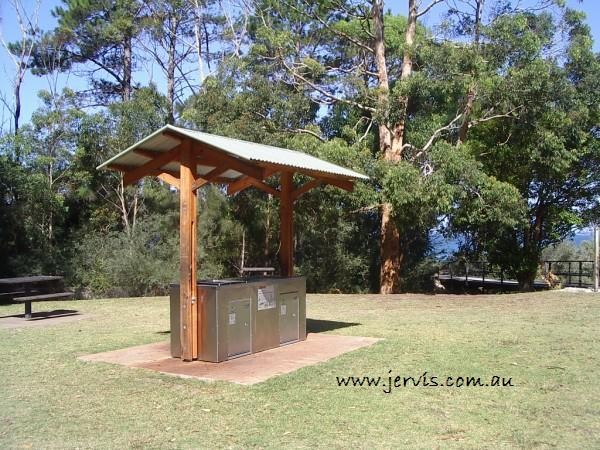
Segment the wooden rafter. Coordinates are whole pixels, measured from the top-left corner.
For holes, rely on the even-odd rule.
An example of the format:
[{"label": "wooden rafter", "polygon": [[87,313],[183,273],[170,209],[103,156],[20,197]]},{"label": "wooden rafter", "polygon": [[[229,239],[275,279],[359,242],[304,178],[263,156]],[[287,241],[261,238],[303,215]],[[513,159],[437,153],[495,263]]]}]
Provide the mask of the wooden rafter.
[{"label": "wooden rafter", "polygon": [[[232,195],[245,189],[253,186],[252,181],[252,177],[244,176],[230,183],[227,190],[229,195]],[[274,168],[265,168],[263,172],[263,176],[262,180],[264,180],[275,174],[279,170]]]},{"label": "wooden rafter", "polygon": [[141,166],[124,173],[123,180],[125,186],[129,185],[143,177],[148,175],[153,171],[158,169],[172,161],[180,158],[180,145],[167,152],[162,153]]},{"label": "wooden rafter", "polygon": [[228,195],[232,195],[245,189],[251,186],[250,182],[251,178],[247,176],[246,176],[234,181],[228,185],[227,190]]},{"label": "wooden rafter", "polygon": [[153,159],[161,154],[163,152],[158,152],[149,150],[141,149],[137,149],[133,150],[134,153],[146,158]]},{"label": "wooden rafter", "polygon": [[258,189],[277,197],[280,195],[280,192],[271,186],[261,181],[254,179],[251,178],[249,181],[252,186]]},{"label": "wooden rafter", "polygon": [[345,179],[338,179],[326,177],[319,176],[318,179],[322,181],[325,184],[330,184],[350,192],[352,192],[354,187],[354,183],[352,181]]},{"label": "wooden rafter", "polygon": [[197,156],[198,163],[202,165],[213,166],[217,166],[226,165],[228,170],[231,169],[256,179],[264,179],[264,170],[260,167],[251,163],[246,162],[222,152],[220,152],[209,147],[205,146],[196,145],[193,150]]},{"label": "wooden rafter", "polygon": [[[214,166],[222,164],[226,164],[228,168],[236,171],[253,178],[261,180],[264,179],[263,169],[257,165],[242,160],[212,147],[194,142],[192,145],[193,154],[197,156],[199,164]],[[177,133],[168,130],[163,133],[180,141],[187,140],[191,142],[190,138],[182,136]]]},{"label": "wooden rafter", "polygon": [[226,165],[221,165],[216,167],[212,170],[198,178],[193,182],[192,186],[192,190],[195,191],[202,186],[208,183],[216,180],[223,173],[229,169]]},{"label": "wooden rafter", "polygon": [[167,170],[163,169],[159,169],[148,172],[148,176],[160,177],[158,176],[164,173],[170,175],[176,179],[180,179],[180,171]]},{"label": "wooden rafter", "polygon": [[192,183],[192,187],[191,188],[194,192],[201,187],[208,183],[208,181],[203,178],[198,178]]},{"label": "wooden rafter", "polygon": [[300,187],[294,190],[292,194],[292,200],[294,201],[307,192],[312,189],[319,186],[324,183],[324,181],[319,179],[314,179],[310,181],[309,181]]},{"label": "wooden rafter", "polygon": [[226,164],[222,164],[205,174],[200,177],[209,182],[214,180],[214,179],[218,177],[228,170],[229,170],[229,168]]},{"label": "wooden rafter", "polygon": [[112,163],[107,166],[110,169],[121,172],[128,172],[134,169],[135,169],[135,167]]},{"label": "wooden rafter", "polygon": [[171,174],[166,172],[162,172],[157,175],[156,176],[163,181],[171,186],[172,186],[179,190],[180,186],[179,179],[175,177]]}]

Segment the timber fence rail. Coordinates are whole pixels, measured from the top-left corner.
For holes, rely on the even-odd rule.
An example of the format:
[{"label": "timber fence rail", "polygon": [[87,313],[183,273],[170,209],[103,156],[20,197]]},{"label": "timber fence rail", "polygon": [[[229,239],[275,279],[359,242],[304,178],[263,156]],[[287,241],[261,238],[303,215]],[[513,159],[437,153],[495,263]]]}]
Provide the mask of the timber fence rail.
[{"label": "timber fence rail", "polygon": [[547,260],[542,262],[546,273],[551,273],[559,277],[563,286],[586,288],[593,287],[594,281],[594,261],[588,260]]},{"label": "timber fence rail", "polygon": [[506,271],[500,266],[491,264],[485,261],[469,261],[461,259],[444,262],[438,271],[438,277],[442,280],[454,280],[464,282],[466,287],[469,287],[469,284],[476,285],[481,285],[484,289],[486,285],[498,285],[502,291],[506,285],[513,285],[515,282],[506,279]]}]

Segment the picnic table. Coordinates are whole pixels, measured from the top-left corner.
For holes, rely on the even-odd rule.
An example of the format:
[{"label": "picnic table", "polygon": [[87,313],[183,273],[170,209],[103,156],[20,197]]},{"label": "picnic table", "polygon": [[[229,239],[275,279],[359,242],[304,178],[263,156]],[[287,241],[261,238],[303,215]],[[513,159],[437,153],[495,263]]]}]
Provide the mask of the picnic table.
[{"label": "picnic table", "polygon": [[65,290],[63,277],[59,276],[35,276],[8,278],[0,278],[0,298],[12,303],[24,303],[25,307],[25,318],[30,319],[32,315],[31,303],[35,302],[52,301],[56,300],[69,299],[73,297],[73,293]]}]

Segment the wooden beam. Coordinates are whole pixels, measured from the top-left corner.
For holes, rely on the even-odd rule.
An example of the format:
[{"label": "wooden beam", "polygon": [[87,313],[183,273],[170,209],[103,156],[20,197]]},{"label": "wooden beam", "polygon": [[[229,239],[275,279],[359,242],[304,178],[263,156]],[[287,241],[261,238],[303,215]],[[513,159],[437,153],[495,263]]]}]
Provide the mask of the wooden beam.
[{"label": "wooden beam", "polygon": [[353,181],[349,180],[345,180],[337,179],[326,177],[318,176],[317,178],[323,182],[323,183],[333,185],[337,187],[345,190],[351,192],[353,191],[354,185]]},{"label": "wooden beam", "polygon": [[133,153],[151,159],[153,159],[158,156],[159,156],[164,152],[159,152],[142,149],[137,149],[133,150]]},{"label": "wooden beam", "polygon": [[122,172],[128,172],[134,169],[135,169],[135,167],[112,163],[107,166],[110,169]]},{"label": "wooden beam", "polygon": [[159,175],[164,173],[169,175],[178,180],[180,176],[180,172],[179,170],[175,171],[169,170],[165,170],[157,169],[159,170],[154,170],[149,173],[149,175],[153,176],[158,177]]},{"label": "wooden beam", "polygon": [[193,231],[195,218],[193,217],[194,209],[192,202],[193,193],[191,188],[194,179],[193,172],[195,172],[195,162],[192,157],[189,141],[181,143],[180,160],[180,287],[180,330],[172,330],[173,333],[179,331],[181,344],[181,358],[185,361],[191,361],[194,357],[194,341],[198,336],[193,334],[197,327],[197,315],[194,315],[194,307],[196,296],[196,286],[193,282],[192,270],[195,259],[195,253]]},{"label": "wooden beam", "polygon": [[243,190],[249,187],[254,187],[265,192],[277,197],[281,196],[280,195],[280,191],[267,184],[263,182],[249,177],[245,177],[245,178],[237,180],[229,184],[227,189],[228,195],[232,195]]},{"label": "wooden beam", "polygon": [[242,160],[228,154],[205,145],[195,144],[194,147],[194,151],[197,156],[199,164],[211,166],[226,166],[228,170],[231,169],[253,178],[262,180],[264,177],[264,169],[251,162]]},{"label": "wooden beam", "polygon": [[313,179],[300,187],[293,191],[292,196],[292,200],[294,201],[310,190],[314,188],[319,186],[324,183],[322,180],[318,179]]},{"label": "wooden beam", "polygon": [[223,164],[216,167],[212,170],[205,174],[201,176],[204,179],[209,182],[211,181],[220,175],[221,175],[229,169],[226,164]]},{"label": "wooden beam", "polygon": [[251,186],[251,181],[250,183],[251,178],[247,176],[244,176],[232,182],[228,185],[227,190],[228,195],[232,195],[245,189]]},{"label": "wooden beam", "polygon": [[[228,195],[232,195],[254,185],[252,183],[252,177],[244,176],[230,183],[227,189]],[[265,168],[263,174],[262,180],[264,180],[275,174],[277,171],[277,169],[271,168]]]},{"label": "wooden beam", "polygon": [[[125,186],[129,185],[143,177],[148,175],[153,171],[174,160],[179,159],[180,155],[180,145],[171,150],[163,153],[146,163],[129,171],[124,173],[123,181]],[[193,168],[195,173],[195,165]]]},{"label": "wooden beam", "polygon": [[229,169],[225,165],[221,165],[216,167],[212,170],[198,178],[193,182],[192,187],[192,191],[196,191],[199,188],[208,183],[216,180],[223,173]]},{"label": "wooden beam", "polygon": [[236,180],[237,179],[226,177],[219,176],[217,177],[216,177],[211,180],[213,183],[224,184],[229,184]]},{"label": "wooden beam", "polygon": [[166,172],[162,172],[157,175],[156,176],[163,181],[171,186],[176,188],[180,191],[180,186],[179,179],[175,177],[171,174]]},{"label": "wooden beam", "polygon": [[206,184],[208,183],[208,181],[202,178],[197,178],[192,184],[192,191],[195,192],[201,187]]},{"label": "wooden beam", "polygon": [[271,186],[261,181],[253,179],[249,179],[252,186],[276,197],[280,197],[280,192]]},{"label": "wooden beam", "polygon": [[292,197],[293,189],[293,172],[282,172],[280,179],[281,190],[280,199],[280,261],[281,275],[285,277],[289,277],[293,275],[293,269],[294,265],[293,258],[293,201]]}]

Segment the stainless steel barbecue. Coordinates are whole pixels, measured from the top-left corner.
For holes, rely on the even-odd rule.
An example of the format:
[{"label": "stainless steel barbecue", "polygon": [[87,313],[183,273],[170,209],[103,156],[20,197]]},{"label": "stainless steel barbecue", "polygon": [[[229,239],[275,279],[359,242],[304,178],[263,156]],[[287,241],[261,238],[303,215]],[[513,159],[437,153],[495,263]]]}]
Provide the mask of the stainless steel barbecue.
[{"label": "stainless steel barbecue", "polygon": [[[198,282],[198,313],[204,315],[204,327],[198,331],[199,335],[198,359],[213,362],[217,362],[261,351],[306,339],[306,281],[304,277],[266,277],[264,278],[240,278],[217,280],[204,280]],[[180,326],[179,285],[172,285],[170,300],[171,340],[171,353],[173,357],[181,357]]]}]

